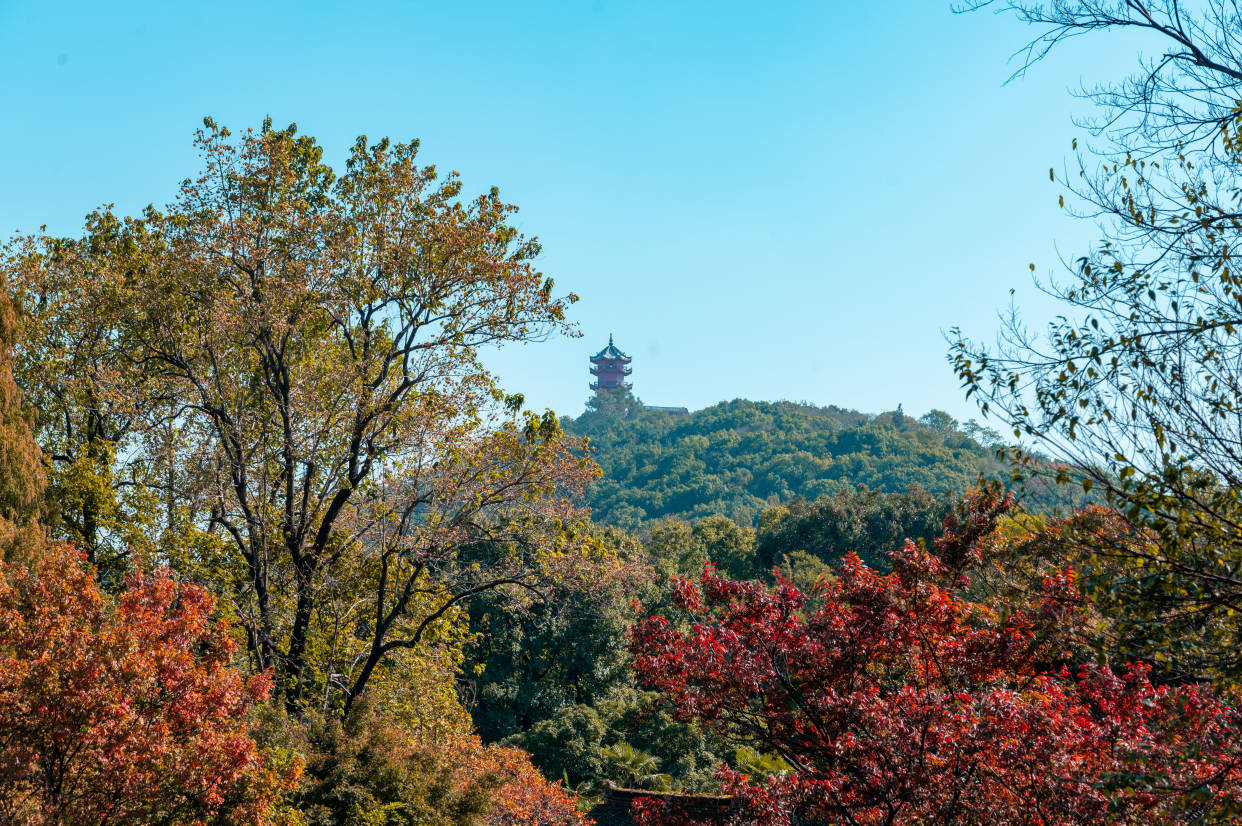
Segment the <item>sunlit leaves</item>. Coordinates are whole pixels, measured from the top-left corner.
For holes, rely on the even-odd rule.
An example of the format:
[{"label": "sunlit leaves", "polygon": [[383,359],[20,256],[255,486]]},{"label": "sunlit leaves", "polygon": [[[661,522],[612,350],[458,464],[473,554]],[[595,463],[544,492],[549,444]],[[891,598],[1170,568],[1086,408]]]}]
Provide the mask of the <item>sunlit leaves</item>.
[{"label": "sunlit leaves", "polygon": [[[1119,148],[1097,176],[1070,191],[1104,220],[1105,239],[1072,265],[1067,280],[1040,285],[1066,308],[1042,332],[1029,330],[1015,314],[1007,318],[996,346],[989,348],[953,332],[951,358],[965,391],[1029,440],[1018,462],[1028,461],[1035,452],[1060,459],[1133,521],[1144,524],[1159,547],[1158,553],[1126,544],[1098,549],[1112,572],[1133,640],[1148,640],[1147,656],[1162,655],[1159,667],[1166,677],[1237,680],[1242,673],[1242,626],[1232,609],[1242,597],[1242,509],[1234,492],[1242,486],[1238,400],[1242,395],[1242,286],[1236,265],[1242,113],[1232,102],[1213,116],[1210,141],[1190,148],[1178,140],[1163,162]],[[1071,29],[1084,7],[1070,4],[1049,12]],[[1224,16],[1193,36],[1211,38],[1234,36],[1215,27]],[[1158,90],[1169,99],[1186,101],[1187,91],[1173,86]],[[1163,570],[1163,576],[1135,572]]]},{"label": "sunlit leaves", "polygon": [[[851,558],[821,588],[822,607],[811,609],[804,594],[786,582],[770,587],[721,578],[709,567],[698,582],[678,581],[674,597],[694,625],[676,624],[659,615],[635,627],[636,666],[644,682],[665,693],[678,713],[779,755],[792,771],[763,779],[722,768],[721,775],[738,802],[741,822],[756,824],[1042,823],[1047,826],[1093,822],[1141,824],[1203,821],[1235,813],[1242,798],[1242,714],[1203,687],[1155,687],[1141,664],[1119,672],[1093,665],[1074,670],[1061,658],[1081,604],[1073,570],[1050,569],[1024,601],[990,602],[970,599],[963,567],[984,563],[994,527],[1006,506],[1005,499],[983,493],[950,520],[934,555],[911,543],[893,553],[893,574],[881,575]],[[658,802],[644,808],[643,824],[685,823]]]},{"label": "sunlit leaves", "polygon": [[296,778],[297,760],[278,761],[258,751],[248,733],[247,710],[266,695],[271,683],[267,674],[247,680],[231,667],[234,645],[225,627],[210,620],[213,599],[198,587],[177,585],[164,570],[151,576],[133,576],[115,603],[101,594],[94,577],[70,547],[52,548],[31,568],[0,566],[0,741],[0,820],[10,824],[264,824],[276,795]]},{"label": "sunlit leaves", "polygon": [[[518,396],[504,396],[480,363],[480,348],[572,332],[564,316],[575,297],[554,295],[551,281],[533,266],[540,245],[513,226],[515,209],[494,190],[465,199],[459,177],[417,163],[417,142],[357,139],[342,172],[329,168],[315,139],[270,123],[236,134],[208,118],[195,140],[203,164],[166,209],[123,220],[105,210],[90,217],[82,239],[27,238],[14,242],[7,269],[27,304],[31,333],[22,355],[21,379],[44,414],[39,433],[50,457],[62,532],[93,552],[133,546],[166,552],[171,563],[216,586],[246,633],[248,657],[257,671],[270,668],[291,710],[313,696],[327,708],[343,709],[382,671],[424,645],[455,647],[441,631],[463,601],[489,588],[530,586],[547,574],[525,550],[546,540],[554,555],[576,547],[556,525],[573,523],[566,501],[591,471],[562,438],[554,415],[524,416]],[[498,555],[459,565],[458,551],[475,540]]]}]

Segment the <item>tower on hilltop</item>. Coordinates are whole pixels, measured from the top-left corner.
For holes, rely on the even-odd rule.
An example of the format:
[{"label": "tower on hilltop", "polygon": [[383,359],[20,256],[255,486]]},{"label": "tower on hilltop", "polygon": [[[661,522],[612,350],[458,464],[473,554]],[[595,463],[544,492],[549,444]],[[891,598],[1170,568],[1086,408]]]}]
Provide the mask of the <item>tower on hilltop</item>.
[{"label": "tower on hilltop", "polygon": [[611,334],[607,346],[590,359],[591,365],[590,372],[596,379],[590,385],[590,389],[597,392],[616,389],[632,390],[632,384],[624,380],[633,370],[628,366],[632,359],[614,345]]}]

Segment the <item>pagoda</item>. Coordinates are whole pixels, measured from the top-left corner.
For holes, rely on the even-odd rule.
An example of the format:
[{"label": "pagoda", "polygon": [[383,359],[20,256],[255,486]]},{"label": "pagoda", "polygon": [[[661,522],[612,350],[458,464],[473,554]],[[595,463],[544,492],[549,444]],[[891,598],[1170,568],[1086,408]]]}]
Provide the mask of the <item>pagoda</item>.
[{"label": "pagoda", "polygon": [[598,391],[617,389],[631,390],[633,385],[625,381],[625,377],[631,375],[632,369],[628,366],[632,359],[614,345],[611,334],[608,346],[590,358],[592,365],[589,372],[597,379],[590,384],[590,389]]}]

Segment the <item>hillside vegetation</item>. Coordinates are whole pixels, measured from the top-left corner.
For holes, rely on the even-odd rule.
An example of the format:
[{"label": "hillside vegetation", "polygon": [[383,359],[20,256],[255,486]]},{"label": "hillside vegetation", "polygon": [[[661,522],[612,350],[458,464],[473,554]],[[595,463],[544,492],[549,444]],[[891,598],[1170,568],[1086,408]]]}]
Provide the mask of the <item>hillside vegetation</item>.
[{"label": "hillside vegetation", "polygon": [[963,426],[941,411],[933,411],[916,420],[898,411],[870,415],[834,406],[822,407],[790,402],[726,401],[682,417],[646,410],[632,394],[624,393],[592,401],[578,419],[564,419],[561,426],[572,435],[587,436],[604,475],[592,487],[589,500],[595,521],[635,529],[651,521],[672,517],[692,520],[721,514],[741,524],[753,524],[767,507],[799,498],[814,500],[859,487],[899,494],[916,485],[937,496],[964,491],[982,475],[998,475],[1005,471],[993,452],[999,436],[971,422]]}]

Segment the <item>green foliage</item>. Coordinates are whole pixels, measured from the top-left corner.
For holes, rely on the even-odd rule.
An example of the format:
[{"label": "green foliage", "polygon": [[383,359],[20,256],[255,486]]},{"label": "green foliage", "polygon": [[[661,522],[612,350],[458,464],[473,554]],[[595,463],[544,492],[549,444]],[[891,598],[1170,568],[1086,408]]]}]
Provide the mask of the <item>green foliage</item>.
[{"label": "green foliage", "polygon": [[672,788],[672,779],[670,775],[659,772],[660,759],[625,742],[619,742],[602,750],[601,755],[608,767],[607,771],[611,778],[618,778],[618,784],[628,788],[638,788],[659,791],[667,791]]},{"label": "green foliage", "polygon": [[1242,498],[1242,422],[1238,411],[1242,392],[1242,271],[1238,259],[1242,186],[1242,69],[1238,5],[1224,0],[1108,3],[972,2],[967,7],[1000,6],[1038,29],[1025,59],[1039,61],[1079,35],[1100,38],[1121,31],[1143,32],[1165,56],[1157,60],[1138,57],[1132,65],[1137,74],[1101,84],[1086,96],[1099,107],[1094,140],[1080,147],[1076,139],[1057,201],[1100,228],[1100,240],[1039,285],[1060,306],[1045,324],[1031,324],[1015,312],[1006,317],[993,345],[953,331],[950,357],[968,396],[1043,453],[1056,457],[1083,482],[1144,532],[1112,531],[1100,535],[1086,561],[1094,573],[1091,594],[1120,635],[1101,656],[1120,651],[1161,664],[1161,679],[1242,682]]},{"label": "green foliage", "polygon": [[536,723],[529,732],[516,734],[506,741],[530,752],[536,765],[550,778],[564,779],[568,787],[589,798],[600,793],[606,783],[657,790],[676,789],[707,792],[718,787],[715,771],[729,753],[729,746],[718,737],[708,734],[699,724],[678,719],[658,703],[659,695],[637,689],[628,670],[610,694],[591,705],[563,706],[548,719]]},{"label": "green foliage", "polygon": [[[703,543],[687,553],[678,542],[669,541],[668,557],[660,557],[619,528],[599,529],[598,540],[617,554],[618,566],[593,579],[587,587],[561,588],[522,611],[500,611],[490,596],[472,604],[470,611],[473,640],[467,648],[464,674],[465,694],[477,729],[486,741],[508,743],[526,749],[546,778],[561,781],[587,798],[600,794],[607,781],[631,786],[635,778],[615,747],[623,743],[653,758],[660,769],[646,774],[669,776],[669,785],[696,790],[715,787],[714,771],[727,750],[708,739],[697,725],[676,720],[665,712],[648,707],[655,696],[636,689],[629,667],[630,627],[643,611],[667,598],[651,560],[668,573],[676,573],[679,564],[699,566],[709,555],[703,544],[726,556],[734,552],[732,544],[739,536],[753,553],[754,532],[720,517],[695,526],[675,523],[689,538],[699,537]],[[653,789],[664,781],[648,779]],[[670,526],[669,536],[682,536]]]},{"label": "green foliage", "polygon": [[609,731],[598,711],[591,706],[578,704],[562,707],[550,717],[535,724],[526,734],[515,737],[512,741],[532,753],[539,768],[549,777],[563,777],[571,788],[597,782],[605,776],[603,750]]},{"label": "green foliage", "polygon": [[736,771],[742,772],[757,780],[784,776],[794,771],[793,767],[777,754],[761,752],[751,747],[741,746],[734,750],[732,766]]},{"label": "green foliage", "polygon": [[610,604],[560,591],[550,601],[531,606],[527,611],[499,611],[503,596],[489,596],[471,607],[474,638],[468,653],[467,677],[474,692],[474,721],[481,735],[490,742],[527,729],[565,706],[592,702],[605,695],[610,685],[622,677],[626,664],[625,643],[630,613],[621,593],[615,595],[617,602]]},{"label": "green foliage", "polygon": [[817,556],[802,550],[796,550],[785,555],[777,568],[778,574],[808,596],[808,603],[814,605],[818,603],[817,583],[830,580],[835,577],[834,566]]},{"label": "green foliage", "polygon": [[601,567],[589,583],[554,587],[540,600],[517,608],[501,593],[483,594],[469,605],[469,624],[473,634],[464,654],[463,692],[481,737],[492,743],[531,729],[567,706],[590,705],[605,698],[615,685],[627,681],[628,633],[636,615],[630,601],[652,591],[652,573],[641,561],[641,544],[618,528],[601,529],[599,540],[618,555],[618,564],[611,568]]},{"label": "green foliage", "polygon": [[648,553],[659,571],[666,576],[697,576],[708,561],[713,562],[723,571],[736,578],[751,578],[761,574],[761,566],[756,559],[757,541],[754,529],[745,525],[739,525],[725,516],[710,516],[691,524],[677,520],[663,523],[652,530],[647,546]]},{"label": "green foliage", "polygon": [[486,777],[462,784],[451,759],[433,749],[414,747],[401,727],[392,724],[364,702],[359,702],[344,721],[309,712],[300,724],[275,707],[269,708],[259,730],[263,740],[279,750],[302,753],[306,758],[302,784],[284,801],[291,819],[312,826],[475,826],[489,808],[489,796],[498,784]]},{"label": "green foliage", "polygon": [[677,716],[662,704],[659,694],[627,686],[618,689],[610,701],[602,704],[604,720],[609,720],[618,737],[659,758],[662,771],[673,777],[673,788],[696,792],[711,792],[720,788],[716,771],[729,752],[730,745],[719,736],[708,731],[696,721],[688,721]]},{"label": "green foliage", "polygon": [[[154,522],[164,507],[152,490],[120,484],[114,469],[115,444],[98,437],[89,441],[82,450],[61,456],[60,461],[48,462],[48,486],[46,494],[46,518],[55,536],[83,549],[87,557],[97,568],[102,584],[113,587],[118,585],[128,567],[131,554],[150,555],[158,545],[150,538],[160,533]],[[162,544],[178,562],[192,544],[189,536],[175,532],[170,524],[162,535]]]},{"label": "green foliage", "polygon": [[952,418],[933,410],[922,423],[894,412],[871,416],[833,406],[822,407],[786,402],[769,403],[740,400],[718,404],[682,418],[645,410],[630,394],[609,394],[608,405],[627,409],[625,416],[597,404],[576,419],[563,421],[568,434],[589,437],[604,477],[595,483],[589,499],[596,521],[635,529],[664,518],[698,519],[724,515],[742,525],[752,525],[765,508],[800,497],[810,500],[854,489],[859,483],[885,492],[900,492],[916,484],[935,494],[959,493],[981,476],[1003,471],[982,429],[975,426],[975,438],[953,426]]},{"label": "green foliage", "polygon": [[882,570],[888,568],[887,554],[908,538],[927,543],[940,533],[941,522],[951,509],[953,500],[945,496],[937,496],[914,484],[903,493],[886,493],[861,486],[810,502],[800,499],[764,513],[761,522],[758,564],[764,570],[797,562],[805,567],[811,558],[833,567],[850,552],[857,553],[868,566]]}]

